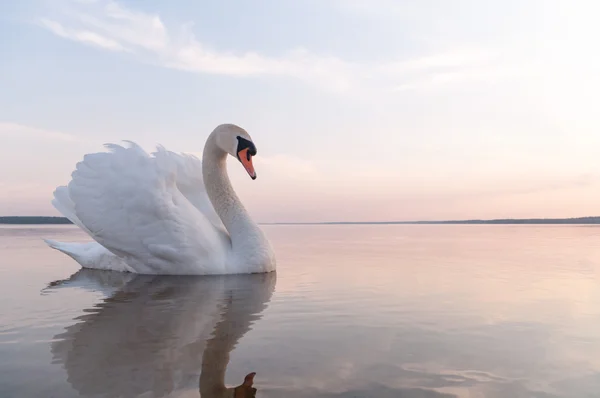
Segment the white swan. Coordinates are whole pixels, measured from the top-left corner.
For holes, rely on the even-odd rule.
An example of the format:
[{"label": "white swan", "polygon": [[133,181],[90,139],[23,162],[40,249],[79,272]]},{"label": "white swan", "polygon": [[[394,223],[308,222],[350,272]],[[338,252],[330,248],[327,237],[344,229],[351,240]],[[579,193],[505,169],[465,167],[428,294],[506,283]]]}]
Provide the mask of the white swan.
[{"label": "white swan", "polygon": [[78,163],[69,184],[56,188],[52,203],[61,213],[93,238],[96,242],[82,243],[66,243],[46,240],[48,245],[72,257],[84,268],[105,269],[143,274],[233,274],[270,272],[276,269],[275,256],[268,239],[251,218],[232,188],[226,169],[227,153],[240,161],[252,179],[256,178],[252,158],[256,153],[256,148],[249,134],[242,128],[232,124],[224,124],[217,127],[209,136],[205,144],[202,161],[191,155],[179,155],[159,147],[151,156],[132,141],[129,148],[107,143],[111,151],[84,155],[84,160]]}]

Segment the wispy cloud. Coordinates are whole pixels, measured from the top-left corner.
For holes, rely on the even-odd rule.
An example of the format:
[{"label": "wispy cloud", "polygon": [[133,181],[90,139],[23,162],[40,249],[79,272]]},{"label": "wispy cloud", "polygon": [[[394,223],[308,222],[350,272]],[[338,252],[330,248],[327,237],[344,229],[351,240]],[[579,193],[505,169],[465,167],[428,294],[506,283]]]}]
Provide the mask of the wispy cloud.
[{"label": "wispy cloud", "polygon": [[320,55],[312,53],[304,48],[296,48],[276,56],[263,55],[252,51],[237,53],[216,50],[201,42],[194,34],[190,24],[168,29],[159,16],[129,9],[113,1],[99,0],[91,2],[72,1],[72,11],[63,13],[54,19],[45,18],[40,20],[41,25],[58,36],[113,51],[127,51],[133,53],[142,60],[170,68],[198,73],[217,74],[241,77],[276,76],[295,78],[340,93],[345,93],[375,89],[393,92],[395,88],[418,88],[421,84],[430,85],[432,81],[441,80],[435,76],[454,72],[451,79],[445,78],[445,82],[454,82],[468,76],[459,71],[476,69],[480,74],[489,68],[498,68],[498,58],[496,53],[474,49],[453,51],[412,59],[393,59],[388,62],[372,64],[350,62],[331,55]]},{"label": "wispy cloud", "polygon": [[317,56],[302,48],[295,49],[279,56],[266,56],[251,51],[240,54],[218,51],[203,44],[195,36],[189,23],[169,30],[159,16],[128,9],[112,1],[78,2],[72,1],[72,11],[63,13],[56,19],[44,18],[39,21],[41,25],[58,36],[68,39],[114,51],[130,51],[146,62],[156,63],[164,67],[199,73],[217,74],[244,77],[270,75],[291,77],[325,86],[338,91],[343,91],[350,87],[352,77],[356,75],[355,66],[334,57],[326,56]]},{"label": "wispy cloud", "polygon": [[41,25],[48,29],[55,34],[64,38],[100,47],[108,50],[117,51],[125,51],[126,49],[120,44],[118,42],[93,32],[85,30],[74,30],[65,28],[58,22],[46,19],[41,19],[40,21]]},{"label": "wispy cloud", "polygon": [[47,139],[65,141],[80,141],[78,138],[72,135],[60,132],[52,131],[38,128],[10,122],[0,122],[0,136],[10,137],[11,136],[21,137],[25,136],[40,139]]}]

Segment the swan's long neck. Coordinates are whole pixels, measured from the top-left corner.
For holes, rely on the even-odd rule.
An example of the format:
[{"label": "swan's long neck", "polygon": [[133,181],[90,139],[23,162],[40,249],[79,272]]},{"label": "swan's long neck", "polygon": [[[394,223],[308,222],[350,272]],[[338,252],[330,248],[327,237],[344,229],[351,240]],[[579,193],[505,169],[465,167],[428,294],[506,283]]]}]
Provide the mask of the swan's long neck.
[{"label": "swan's long neck", "polygon": [[247,211],[234,191],[227,173],[226,160],[228,154],[217,146],[215,135],[211,134],[206,143],[203,154],[202,165],[202,169],[204,182],[208,196],[214,208],[230,235],[234,251],[238,250],[245,244],[250,243],[251,238],[260,236],[258,227],[251,218]]}]

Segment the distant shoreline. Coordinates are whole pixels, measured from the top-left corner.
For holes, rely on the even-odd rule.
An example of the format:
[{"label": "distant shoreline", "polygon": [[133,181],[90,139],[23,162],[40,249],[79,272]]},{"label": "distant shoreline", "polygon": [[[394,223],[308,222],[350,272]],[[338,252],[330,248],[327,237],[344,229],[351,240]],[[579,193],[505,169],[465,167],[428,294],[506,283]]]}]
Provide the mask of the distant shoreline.
[{"label": "distant shoreline", "polygon": [[[580,225],[585,224],[600,224],[600,216],[592,216],[590,217],[566,218],[543,218],[521,219],[499,219],[481,220],[477,219],[467,220],[425,221],[408,221],[354,222],[350,221],[344,222],[289,222],[267,223],[259,223],[263,225],[445,225],[462,225],[466,224],[473,225],[483,224],[502,225],[515,225],[519,224],[523,225],[559,224],[563,225],[574,224]],[[0,216],[0,224],[17,225],[65,225],[74,224],[64,217],[40,216]]]},{"label": "distant shoreline", "polygon": [[42,216],[0,216],[0,224],[23,225],[56,225],[73,224],[71,221],[64,217]]},{"label": "distant shoreline", "polygon": [[600,217],[581,217],[577,218],[519,219],[497,219],[481,220],[477,219],[465,220],[415,221],[390,221],[342,222],[292,222],[270,223],[260,223],[264,225],[485,225],[569,225],[587,225],[600,224]]}]

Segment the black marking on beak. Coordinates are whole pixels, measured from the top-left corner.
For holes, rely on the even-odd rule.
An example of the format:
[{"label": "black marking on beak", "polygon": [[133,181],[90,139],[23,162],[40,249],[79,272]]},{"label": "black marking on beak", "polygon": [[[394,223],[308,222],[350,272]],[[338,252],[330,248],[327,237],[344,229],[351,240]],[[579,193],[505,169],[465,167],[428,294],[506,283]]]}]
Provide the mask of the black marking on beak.
[{"label": "black marking on beak", "polygon": [[250,160],[251,157],[256,155],[257,154],[257,150],[253,142],[246,139],[242,137],[238,136],[237,138],[238,140],[238,144],[237,148],[236,155],[241,162],[241,160],[239,157],[240,152],[248,147],[248,151],[246,153],[247,159],[245,160]]}]

